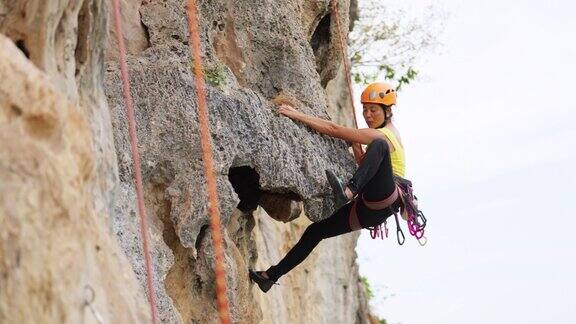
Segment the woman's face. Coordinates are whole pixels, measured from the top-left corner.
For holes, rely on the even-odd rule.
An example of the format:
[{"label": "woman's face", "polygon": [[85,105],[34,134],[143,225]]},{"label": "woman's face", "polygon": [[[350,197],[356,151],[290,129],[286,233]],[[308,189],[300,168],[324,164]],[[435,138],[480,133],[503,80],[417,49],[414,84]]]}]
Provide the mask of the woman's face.
[{"label": "woman's face", "polygon": [[367,124],[371,128],[376,128],[384,123],[385,119],[384,110],[382,106],[375,104],[368,103],[363,105],[363,116]]}]

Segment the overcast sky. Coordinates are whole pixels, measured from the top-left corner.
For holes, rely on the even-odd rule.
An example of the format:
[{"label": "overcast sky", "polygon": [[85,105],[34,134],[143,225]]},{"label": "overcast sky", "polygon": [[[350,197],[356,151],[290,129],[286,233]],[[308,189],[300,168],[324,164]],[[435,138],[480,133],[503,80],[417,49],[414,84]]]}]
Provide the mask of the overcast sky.
[{"label": "overcast sky", "polygon": [[[367,276],[376,295],[372,301],[373,310],[390,323],[414,324],[537,323],[576,323],[576,123],[576,1],[494,0],[473,1],[453,0],[437,0],[435,5],[449,12],[440,53],[429,55],[418,67],[423,75],[420,80],[406,87],[399,95],[395,123],[401,132],[407,155],[407,177],[412,179],[422,207],[429,221],[427,232],[429,243],[424,248],[408,236],[405,246],[398,246],[393,236],[385,241],[371,239],[366,230],[358,242],[360,273]],[[402,8],[421,9],[431,1],[403,0]],[[388,227],[395,228],[392,220]],[[387,0],[382,3],[399,2]]]}]

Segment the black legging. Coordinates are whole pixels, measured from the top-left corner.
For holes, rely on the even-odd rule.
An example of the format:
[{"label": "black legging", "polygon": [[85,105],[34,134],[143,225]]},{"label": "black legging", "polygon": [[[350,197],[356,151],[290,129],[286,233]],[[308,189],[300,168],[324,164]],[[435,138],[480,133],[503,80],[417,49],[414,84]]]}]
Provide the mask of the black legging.
[{"label": "black legging", "polygon": [[[383,139],[374,139],[369,146],[361,164],[347,186],[353,191],[359,193],[358,197],[363,194],[366,201],[380,201],[392,194],[395,186],[390,159],[390,152],[387,142]],[[329,217],[321,221],[309,225],[298,242],[276,266],[271,266],[266,272],[270,279],[276,281],[303,261],[319,243],[323,239],[348,233],[352,231],[349,222],[349,216],[353,203],[351,201],[337,210]],[[359,197],[357,201],[357,213],[360,224],[363,228],[371,227],[381,224],[394,212],[389,208],[375,211],[367,208]],[[400,205],[400,199],[396,199],[391,209],[397,210]]]}]

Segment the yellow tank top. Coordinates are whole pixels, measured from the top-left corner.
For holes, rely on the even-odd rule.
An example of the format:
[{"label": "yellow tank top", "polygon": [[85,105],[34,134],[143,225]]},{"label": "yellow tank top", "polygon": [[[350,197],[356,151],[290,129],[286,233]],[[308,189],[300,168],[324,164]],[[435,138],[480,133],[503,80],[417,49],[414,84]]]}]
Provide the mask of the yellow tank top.
[{"label": "yellow tank top", "polygon": [[384,127],[377,129],[385,135],[392,144],[394,146],[394,150],[391,154],[391,162],[394,175],[401,176],[399,177],[404,177],[405,169],[405,156],[403,147],[400,144],[394,133],[389,129]]}]

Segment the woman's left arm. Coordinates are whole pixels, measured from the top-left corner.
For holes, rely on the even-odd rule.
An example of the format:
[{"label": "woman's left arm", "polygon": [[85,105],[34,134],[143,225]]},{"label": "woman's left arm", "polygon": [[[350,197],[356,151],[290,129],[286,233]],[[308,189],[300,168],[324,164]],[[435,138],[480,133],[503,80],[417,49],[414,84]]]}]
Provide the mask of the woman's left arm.
[{"label": "woman's left arm", "polygon": [[376,138],[383,138],[384,136],[382,133],[374,129],[359,129],[344,127],[333,122],[305,114],[288,105],[281,105],[278,110],[280,114],[284,115],[292,119],[297,120],[307,125],[320,133],[333,137],[342,139],[350,142],[364,144],[368,144]]}]

